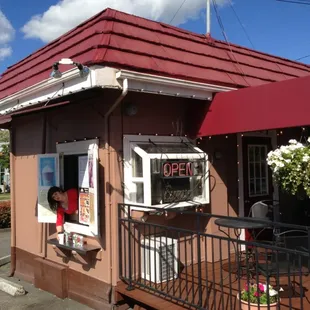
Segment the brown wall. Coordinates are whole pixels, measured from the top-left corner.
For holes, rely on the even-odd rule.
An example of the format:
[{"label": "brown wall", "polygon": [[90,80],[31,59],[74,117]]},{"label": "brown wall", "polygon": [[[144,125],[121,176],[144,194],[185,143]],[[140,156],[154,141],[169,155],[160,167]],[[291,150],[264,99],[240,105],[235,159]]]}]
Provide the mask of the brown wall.
[{"label": "brown wall", "polygon": [[[46,112],[47,121],[46,153],[56,153],[56,142],[69,141],[77,139],[100,137],[100,185],[101,231],[102,239],[98,241],[88,239],[89,243],[101,243],[103,250],[101,260],[93,259],[89,265],[84,265],[75,260],[59,258],[51,246],[47,245],[47,258],[51,260],[68,266],[72,269],[103,281],[115,285],[118,279],[118,241],[117,203],[122,202],[122,185],[123,175],[122,162],[123,134],[151,134],[165,135],[176,134],[176,122],[183,123],[183,128],[188,128],[193,120],[188,117],[188,111],[195,108],[195,101],[178,98],[141,94],[128,94],[124,101],[133,103],[139,108],[136,116],[122,116],[121,107],[112,114],[110,123],[111,139],[110,149],[111,153],[111,180],[104,180],[103,175],[106,167],[104,145],[104,120],[103,116],[109,105],[115,100],[116,96],[104,94],[96,99],[82,104],[73,104]],[[43,124],[43,113],[39,113],[15,118],[13,122],[15,147],[14,169],[16,208],[16,223],[17,231],[16,248],[41,256],[40,249],[41,227],[37,222],[36,213],[37,191],[37,166],[36,155],[44,151],[42,134]],[[202,141],[200,147],[210,154],[211,188],[211,204],[206,210],[213,213],[235,215],[237,208],[237,189],[236,140],[233,136],[228,139],[222,138]],[[213,152],[218,149],[222,152],[223,157],[219,160],[212,159]],[[111,208],[105,206],[105,191],[111,195]],[[217,227],[211,224],[206,231],[217,234]],[[54,225],[50,223],[47,234],[51,236],[55,231]],[[184,225],[183,219],[179,218],[172,220],[179,225]],[[112,276],[110,272],[110,264],[112,264]],[[187,134],[183,129],[182,134]]]}]

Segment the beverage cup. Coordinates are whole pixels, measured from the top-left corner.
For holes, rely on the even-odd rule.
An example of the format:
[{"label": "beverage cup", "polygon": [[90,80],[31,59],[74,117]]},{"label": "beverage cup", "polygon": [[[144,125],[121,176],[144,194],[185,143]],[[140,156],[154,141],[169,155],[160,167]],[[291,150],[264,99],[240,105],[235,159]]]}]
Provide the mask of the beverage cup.
[{"label": "beverage cup", "polygon": [[58,238],[59,244],[64,244],[64,233],[58,233]]},{"label": "beverage cup", "polygon": [[54,172],[49,166],[45,166],[42,171],[42,175],[43,181],[42,179],[43,186],[53,186],[54,180]]}]

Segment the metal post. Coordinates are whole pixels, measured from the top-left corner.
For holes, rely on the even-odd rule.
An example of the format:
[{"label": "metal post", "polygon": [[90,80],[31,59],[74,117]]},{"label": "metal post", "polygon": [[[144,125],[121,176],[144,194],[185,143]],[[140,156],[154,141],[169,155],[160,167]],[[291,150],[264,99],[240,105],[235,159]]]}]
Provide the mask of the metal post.
[{"label": "metal post", "polygon": [[[201,228],[200,215],[199,213],[196,214],[196,218],[197,240],[197,252],[198,258],[197,256],[198,266],[198,292],[199,302],[198,300],[199,309],[202,308],[202,303],[203,305],[202,299],[203,295],[202,288],[202,279],[201,252],[201,244],[200,240],[201,236],[200,232]],[[207,282],[206,285],[207,287]]]},{"label": "metal post", "polygon": [[130,291],[134,289],[134,287],[132,284],[132,255],[131,238],[131,207],[132,206],[128,205],[128,262],[129,276],[128,274],[129,282],[128,287],[126,288],[129,292]]},{"label": "metal post", "polygon": [[208,36],[210,35],[211,27],[211,13],[210,0],[207,0],[206,9],[206,35]]}]

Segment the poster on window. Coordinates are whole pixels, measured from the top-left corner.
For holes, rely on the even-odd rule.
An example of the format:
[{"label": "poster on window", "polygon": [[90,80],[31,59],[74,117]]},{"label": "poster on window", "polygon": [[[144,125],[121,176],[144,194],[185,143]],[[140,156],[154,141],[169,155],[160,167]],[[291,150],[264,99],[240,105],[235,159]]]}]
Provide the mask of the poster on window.
[{"label": "poster on window", "polygon": [[38,199],[37,208],[38,222],[51,223],[56,223],[56,212],[51,210],[49,206],[47,198],[48,190],[53,186],[59,186],[59,154],[42,154],[38,156]]},{"label": "poster on window", "polygon": [[98,161],[98,145],[95,143],[89,146],[88,155],[88,165],[89,187],[89,216],[90,214],[89,222],[89,226],[91,230],[94,235],[99,235],[99,212],[98,207],[99,209],[98,196],[98,187],[99,183],[98,178],[98,168],[99,170]]},{"label": "poster on window", "polygon": [[88,188],[89,184],[89,180],[88,165],[88,156],[79,156],[78,160],[79,178],[79,188]]},{"label": "poster on window", "polygon": [[94,159],[93,154],[91,151],[88,156],[88,174],[89,188],[94,188],[94,182],[93,167],[93,163]]},{"label": "poster on window", "polygon": [[90,219],[90,202],[89,189],[87,188],[80,188],[79,193],[79,221],[82,225],[83,224],[89,225]]},{"label": "poster on window", "polygon": [[41,187],[48,187],[56,186],[56,164],[57,166],[56,157],[54,156],[39,157],[39,183]]}]

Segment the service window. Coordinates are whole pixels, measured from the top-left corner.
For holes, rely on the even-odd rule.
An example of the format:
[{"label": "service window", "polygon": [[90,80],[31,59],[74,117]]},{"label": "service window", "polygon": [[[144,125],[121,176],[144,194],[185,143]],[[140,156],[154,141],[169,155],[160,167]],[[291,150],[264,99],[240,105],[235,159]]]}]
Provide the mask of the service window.
[{"label": "service window", "polygon": [[57,154],[50,154],[38,155],[38,178],[39,182],[38,195],[38,221],[43,222],[56,223],[56,213],[51,211],[46,200],[48,190],[52,186],[59,186],[66,191],[67,189],[76,188],[79,195],[78,204],[78,210],[77,214],[69,215],[65,215],[64,229],[70,232],[74,232],[91,236],[95,236],[99,234],[98,185],[98,140],[85,140],[85,141],[57,144]]},{"label": "service window", "polygon": [[125,200],[126,203],[144,205],[148,207],[176,207],[195,206],[209,202],[209,180],[207,155],[193,144],[190,140],[184,137],[174,137],[140,136],[124,136],[124,148],[125,166],[124,170]]}]

